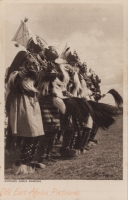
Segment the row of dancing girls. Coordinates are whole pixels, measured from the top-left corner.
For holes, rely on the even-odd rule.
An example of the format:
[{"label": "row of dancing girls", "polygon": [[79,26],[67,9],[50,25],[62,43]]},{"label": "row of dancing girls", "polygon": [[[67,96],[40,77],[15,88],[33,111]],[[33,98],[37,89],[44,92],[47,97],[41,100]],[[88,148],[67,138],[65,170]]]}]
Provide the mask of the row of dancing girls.
[{"label": "row of dancing girls", "polygon": [[[89,151],[88,142],[93,140],[95,136],[98,126],[107,129],[114,121],[110,109],[106,110],[105,111],[103,107],[99,109],[100,104],[95,103],[91,104],[91,110],[85,102],[92,101],[96,102],[102,97],[98,84],[95,91],[95,86],[94,88],[91,80],[91,87],[88,86],[88,81],[84,76],[86,70],[82,64],[79,61],[78,54],[72,55],[70,51],[69,57],[62,61],[62,64],[57,64],[54,60],[58,57],[55,48],[52,47],[52,51],[49,49],[49,58],[51,66],[48,71],[49,76],[53,78],[47,79],[45,75],[45,79],[41,81],[41,85],[40,89],[41,93],[39,100],[44,124],[46,123],[46,131],[51,139],[51,142],[49,154],[50,154],[53,148],[56,133],[61,129],[64,132],[63,137],[62,147],[60,148],[60,152],[61,156],[74,156],[78,154],[78,152],[84,153],[86,149]],[[84,104],[84,111],[83,118],[79,119],[82,111],[78,104]],[[93,112],[98,104],[98,112],[100,111],[101,116],[94,116]],[[40,162],[44,161],[46,157],[45,152],[41,157]],[[85,104],[89,109],[90,110],[85,110]],[[101,124],[100,123],[101,117],[103,120]],[[89,75],[92,76],[91,70]],[[96,82],[100,83],[100,79]],[[107,111],[108,115],[104,114]]]},{"label": "row of dancing girls", "polygon": [[[28,52],[19,52],[21,58],[11,66],[8,74],[7,93],[7,100],[6,102],[9,121],[13,135],[19,136],[23,138],[19,159],[15,163],[15,174],[24,173],[33,173],[35,168],[36,167],[45,168],[44,160],[49,159],[53,148],[56,134],[61,130],[64,131],[62,147],[60,149],[60,154],[63,156],[73,156],[77,154],[79,149],[82,153],[87,148],[87,144],[90,136],[90,131],[92,128],[92,120],[101,127],[108,128],[114,121],[109,110],[106,116],[105,113],[104,107],[101,108],[102,105],[93,104],[91,102],[87,103],[92,97],[92,94],[86,85],[86,82],[80,73],[82,65],[80,64],[78,56],[75,51],[72,56],[71,51],[62,64],[57,64],[55,61],[59,56],[56,50],[53,46],[45,47],[42,43],[40,38],[36,36],[36,42],[31,37],[28,41],[26,48]],[[39,158],[36,163],[32,162],[33,158],[36,153],[38,154]],[[94,111],[96,105],[100,115],[97,115]],[[104,121],[100,120],[104,116]]]},{"label": "row of dancing girls", "polygon": [[[8,108],[8,114],[11,127],[13,134],[22,137],[23,139],[19,160],[15,162],[15,174],[24,173],[33,173],[36,166],[37,167],[45,168],[44,162],[46,159],[50,160],[50,155],[53,149],[56,134],[62,129],[64,132],[62,146],[60,149],[61,156],[73,156],[77,155],[79,149],[82,154],[88,147],[87,146],[90,137],[93,121],[95,121],[95,117],[91,116],[90,110],[86,113],[86,108],[83,117],[81,124],[80,119],[77,115],[83,111],[76,108],[79,104],[74,101],[81,99],[78,103],[86,105],[87,100],[92,100],[92,93],[87,86],[85,79],[81,74],[81,66],[77,60],[75,63],[57,64],[54,60],[59,57],[54,47],[42,48],[38,37],[37,39],[39,43],[35,44],[31,41],[28,46],[28,52],[24,54],[24,59],[21,59],[21,64],[16,66],[10,72],[8,83],[8,89],[9,91],[7,100]],[[39,160],[35,163],[31,161],[36,153],[38,153]],[[108,125],[108,126],[112,124],[113,120]],[[71,110],[75,107],[74,111]],[[85,99],[84,103],[82,99]],[[79,110],[79,113],[76,111]]]}]

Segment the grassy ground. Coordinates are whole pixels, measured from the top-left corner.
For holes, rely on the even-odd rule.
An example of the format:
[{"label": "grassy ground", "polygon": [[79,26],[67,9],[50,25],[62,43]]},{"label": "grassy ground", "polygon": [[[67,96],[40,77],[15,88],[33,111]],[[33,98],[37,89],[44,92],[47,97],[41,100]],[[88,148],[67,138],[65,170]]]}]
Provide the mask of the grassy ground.
[{"label": "grassy ground", "polygon": [[56,163],[52,162],[50,162],[47,164],[45,169],[37,169],[35,173],[30,175],[13,175],[12,170],[10,169],[15,160],[18,158],[18,152],[15,152],[15,154],[7,155],[5,157],[5,179],[15,179],[19,180],[20,179],[51,180],[122,180],[123,178],[123,126],[122,115],[120,115],[116,117],[116,123],[110,127],[108,131],[99,130],[96,137],[99,141],[99,144],[93,147],[83,155],[79,155],[78,157],[71,159],[63,159],[59,156]]}]

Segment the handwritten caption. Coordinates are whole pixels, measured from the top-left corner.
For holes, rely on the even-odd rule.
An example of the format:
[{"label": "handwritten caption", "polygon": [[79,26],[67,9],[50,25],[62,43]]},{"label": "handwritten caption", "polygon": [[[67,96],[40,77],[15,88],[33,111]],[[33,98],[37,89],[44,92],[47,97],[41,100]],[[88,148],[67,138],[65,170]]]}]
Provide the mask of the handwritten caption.
[{"label": "handwritten caption", "polygon": [[58,188],[54,188],[50,191],[42,189],[35,188],[29,189],[24,189],[24,190],[19,187],[18,187],[14,189],[10,188],[2,188],[0,191],[0,196],[27,196],[35,198],[41,196],[46,196],[50,195],[55,196],[78,196],[80,195],[80,191],[77,189],[73,191],[74,190],[70,191],[72,190],[59,190]]}]

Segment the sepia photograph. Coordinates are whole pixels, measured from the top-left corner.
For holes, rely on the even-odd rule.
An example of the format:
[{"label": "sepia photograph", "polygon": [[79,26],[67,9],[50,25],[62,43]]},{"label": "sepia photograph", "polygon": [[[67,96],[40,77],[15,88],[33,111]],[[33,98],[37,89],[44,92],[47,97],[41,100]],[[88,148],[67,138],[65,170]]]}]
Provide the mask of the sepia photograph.
[{"label": "sepia photograph", "polygon": [[4,129],[5,145],[5,153],[4,162],[5,166],[4,177],[7,181],[8,179],[21,180],[75,180],[123,180],[123,4],[38,4],[23,3],[13,4],[6,4],[5,17],[5,77],[5,87],[4,91],[5,99],[5,125]]},{"label": "sepia photograph", "polygon": [[31,200],[35,199],[42,200],[127,200],[127,194],[127,116],[127,81],[128,45],[127,47],[128,19],[127,4],[118,0],[82,1],[54,1],[37,0],[37,2],[30,0],[25,1],[13,0],[9,2],[5,0],[0,2],[0,28],[1,33],[0,38],[0,53],[2,56],[0,79],[1,80],[0,107],[2,111],[0,117],[1,136],[0,145],[1,150],[0,169],[0,200],[24,200],[22,199]]}]

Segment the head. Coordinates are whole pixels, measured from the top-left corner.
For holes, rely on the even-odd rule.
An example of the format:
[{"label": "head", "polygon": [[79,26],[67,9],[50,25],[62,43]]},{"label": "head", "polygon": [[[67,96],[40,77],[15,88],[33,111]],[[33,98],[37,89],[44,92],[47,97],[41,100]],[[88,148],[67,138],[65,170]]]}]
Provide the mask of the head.
[{"label": "head", "polygon": [[91,77],[92,82],[95,87],[95,88],[99,88],[99,83],[101,83],[101,78],[100,80],[99,76],[94,73],[93,73]]},{"label": "head", "polygon": [[43,51],[44,51],[44,49],[45,45],[40,37],[36,36],[35,38],[31,38],[28,43],[27,48],[28,51],[34,53],[38,54]]},{"label": "head", "polygon": [[47,48],[45,48],[45,56],[48,61],[55,61],[59,56],[59,55],[55,47],[53,46],[49,46],[47,50]]},{"label": "head", "polygon": [[91,68],[88,70],[87,69],[86,75],[87,73],[87,77],[91,79],[93,75],[93,72]]},{"label": "head", "polygon": [[66,57],[67,62],[71,64],[71,65],[75,63],[77,63],[81,60],[80,59],[76,51],[73,52],[73,54],[70,50]]},{"label": "head", "polygon": [[76,63],[72,63],[73,70],[78,73],[81,71],[81,63],[77,62]]},{"label": "head", "polygon": [[87,66],[86,62],[84,62],[81,67],[81,70],[80,70],[82,74],[86,74],[87,72]]}]

